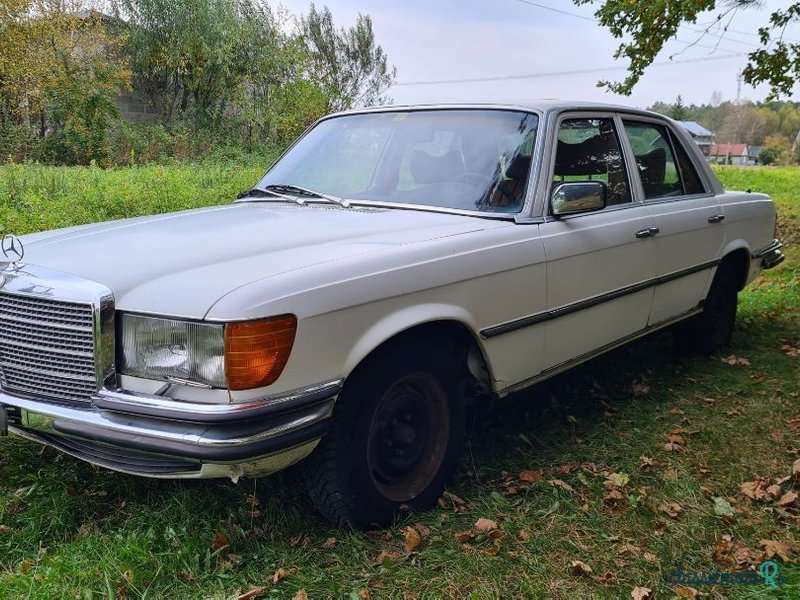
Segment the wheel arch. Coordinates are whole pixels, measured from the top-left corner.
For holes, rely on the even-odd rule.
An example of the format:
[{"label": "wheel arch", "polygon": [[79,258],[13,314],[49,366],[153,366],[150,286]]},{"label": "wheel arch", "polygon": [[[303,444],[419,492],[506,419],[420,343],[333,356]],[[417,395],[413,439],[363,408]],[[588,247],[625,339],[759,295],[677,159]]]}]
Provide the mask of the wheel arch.
[{"label": "wheel arch", "polygon": [[491,391],[492,374],[490,362],[478,335],[471,325],[469,315],[458,307],[446,307],[451,310],[442,310],[442,306],[428,307],[410,307],[386,317],[369,328],[360,338],[347,357],[346,368],[347,377],[352,376],[361,367],[390,348],[421,339],[426,339],[463,346],[465,350],[466,366],[475,378],[487,391]]},{"label": "wheel arch", "polygon": [[735,274],[737,283],[737,290],[740,291],[746,286],[748,280],[750,265],[750,251],[743,241],[739,241],[728,245],[725,250],[719,268],[731,268]]}]

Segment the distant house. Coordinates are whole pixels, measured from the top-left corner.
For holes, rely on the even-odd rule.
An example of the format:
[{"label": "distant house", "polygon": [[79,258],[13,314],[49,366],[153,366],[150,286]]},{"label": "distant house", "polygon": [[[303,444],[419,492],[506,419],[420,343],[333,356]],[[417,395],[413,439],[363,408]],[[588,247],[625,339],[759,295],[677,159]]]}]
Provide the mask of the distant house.
[{"label": "distant house", "polygon": [[744,144],[713,144],[709,153],[709,161],[715,163],[719,164],[740,165],[749,166],[758,164],[758,156],[761,150],[761,146]]},{"label": "distant house", "polygon": [[683,126],[690,134],[704,155],[709,156],[713,141],[714,134],[696,122],[692,121],[679,121],[679,124]]}]

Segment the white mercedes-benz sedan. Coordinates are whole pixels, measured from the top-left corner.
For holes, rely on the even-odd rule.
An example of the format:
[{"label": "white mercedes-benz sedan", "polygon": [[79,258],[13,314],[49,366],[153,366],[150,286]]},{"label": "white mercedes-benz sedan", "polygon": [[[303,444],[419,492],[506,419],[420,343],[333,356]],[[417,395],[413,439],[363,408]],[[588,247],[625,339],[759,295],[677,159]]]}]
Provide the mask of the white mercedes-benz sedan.
[{"label": "white mercedes-benz sedan", "polygon": [[420,510],[435,504],[458,463],[468,406],[505,397],[617,346],[671,325],[685,349],[710,352],[730,342],[737,308],[737,292],[761,272],[782,262],[771,198],[751,191],[725,192],[688,134],[673,121],[652,113],[620,107],[571,102],[535,101],[521,103],[384,107],[325,116],[292,145],[253,188],[228,205],[3,238],[0,261],[0,435],[10,431],[103,467],[149,477],[194,478],[261,476],[305,459],[309,490],[319,511],[336,524],[359,527],[386,524],[404,507]]}]

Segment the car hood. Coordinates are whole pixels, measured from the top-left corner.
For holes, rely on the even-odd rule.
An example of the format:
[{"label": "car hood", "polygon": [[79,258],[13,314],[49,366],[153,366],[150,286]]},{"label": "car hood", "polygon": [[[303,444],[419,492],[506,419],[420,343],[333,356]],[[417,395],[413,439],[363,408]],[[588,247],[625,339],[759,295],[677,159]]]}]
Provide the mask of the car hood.
[{"label": "car hood", "polygon": [[119,309],[132,311],[202,318],[217,299],[233,289],[254,281],[396,246],[456,235],[500,225],[501,222],[473,217],[411,210],[372,208],[344,208],[318,204],[304,206],[271,202],[245,202],[230,205],[96,224],[29,235],[21,238],[25,248],[24,262],[80,276],[104,284],[113,291]]}]

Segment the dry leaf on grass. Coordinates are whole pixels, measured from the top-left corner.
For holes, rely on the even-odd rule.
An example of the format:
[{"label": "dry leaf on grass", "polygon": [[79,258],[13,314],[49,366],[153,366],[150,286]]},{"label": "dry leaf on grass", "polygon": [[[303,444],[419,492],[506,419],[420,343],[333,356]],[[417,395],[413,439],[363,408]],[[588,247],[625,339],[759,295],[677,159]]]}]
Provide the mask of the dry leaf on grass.
[{"label": "dry leaf on grass", "polygon": [[573,560],[570,564],[570,573],[577,576],[591,574],[592,570],[589,565],[579,560]]},{"label": "dry leaf on grass", "polygon": [[293,600],[309,600],[306,592],[303,588],[294,595]]},{"label": "dry leaf on grass", "polygon": [[621,504],[627,502],[627,497],[623,493],[615,489],[610,491],[603,496],[603,502],[610,504]]},{"label": "dry leaf on grass", "polygon": [[735,355],[731,355],[727,357],[721,358],[721,362],[734,366],[749,366],[751,363],[747,358],[739,357]]},{"label": "dry leaf on grass", "polygon": [[767,494],[769,494],[773,499],[779,497],[781,494],[781,489],[779,485],[774,484],[769,486],[766,489]]},{"label": "dry leaf on grass", "polygon": [[595,578],[599,583],[606,585],[610,585],[616,583],[617,577],[615,573],[609,571],[600,575]]},{"label": "dry leaf on grass", "polygon": [[474,529],[481,532],[489,532],[497,529],[498,525],[495,521],[485,518],[479,518],[474,525]]},{"label": "dry leaf on grass", "polygon": [[669,469],[665,469],[662,475],[665,480],[671,481],[675,481],[677,478],[677,471],[673,468],[667,468]]},{"label": "dry leaf on grass", "polygon": [[631,593],[631,597],[635,600],[652,600],[653,598],[652,589],[645,587],[634,587]]},{"label": "dry leaf on grass", "polygon": [[792,468],[792,475],[795,479],[800,480],[800,459],[798,459],[794,461]]},{"label": "dry leaf on grass", "polygon": [[677,519],[683,511],[683,509],[680,504],[674,502],[662,504],[659,508],[660,511],[675,519]]},{"label": "dry leaf on grass", "polygon": [[231,545],[224,533],[220,532],[217,532],[214,537],[211,546],[214,551],[220,550]]},{"label": "dry leaf on grass", "polygon": [[247,592],[238,596],[237,595],[237,600],[253,600],[259,597],[267,588],[263,586],[253,587]]},{"label": "dry leaf on grass", "polygon": [[527,483],[534,483],[544,478],[542,471],[525,470],[525,471],[520,472],[518,477],[520,481]]},{"label": "dry leaf on grass", "polygon": [[196,581],[196,577],[190,572],[185,571],[181,571],[176,575],[178,579],[186,583],[193,583]]},{"label": "dry leaf on grass", "polygon": [[337,539],[334,537],[329,537],[321,546],[325,549],[330,549],[334,547],[337,543]]},{"label": "dry leaf on grass", "polygon": [[532,534],[529,530],[525,529],[523,529],[518,532],[517,536],[518,540],[522,541],[523,542],[528,541],[532,538]]},{"label": "dry leaf on grass", "polygon": [[796,502],[798,498],[798,494],[793,491],[789,491],[782,496],[777,502],[778,505],[782,507],[788,507],[792,505]]},{"label": "dry leaf on grass", "polygon": [[278,584],[286,575],[286,570],[282,567],[281,567],[276,570],[274,574],[273,573],[272,584],[274,585]]},{"label": "dry leaf on grass", "polygon": [[632,386],[632,393],[634,397],[640,397],[648,395],[650,392],[650,385],[643,383],[634,383]]},{"label": "dry leaf on grass", "polygon": [[575,493],[574,488],[565,482],[559,479],[549,480],[548,481],[549,484],[560,488],[570,493]]},{"label": "dry leaf on grass", "polygon": [[630,475],[623,473],[612,473],[607,476],[606,483],[610,483],[614,486],[622,488],[630,481]]},{"label": "dry leaf on grass", "polygon": [[764,478],[760,478],[755,481],[744,482],[740,485],[740,489],[743,494],[749,498],[755,500],[763,500],[767,498],[767,493],[766,488],[768,480]]},{"label": "dry leaf on grass", "polygon": [[683,451],[683,447],[678,443],[670,442],[666,442],[668,443],[664,444],[663,449],[668,452],[679,452]]},{"label": "dry leaf on grass", "polygon": [[368,589],[365,588],[361,588],[357,593],[358,598],[362,600],[372,600],[373,597],[371,593]]},{"label": "dry leaf on grass", "polygon": [[698,589],[696,589],[688,586],[678,585],[673,588],[678,598],[685,598],[694,599],[701,595]]},{"label": "dry leaf on grass", "polygon": [[413,527],[406,527],[404,531],[405,546],[408,553],[414,552],[420,545],[422,541],[422,539],[418,531]]},{"label": "dry leaf on grass", "polygon": [[770,559],[777,555],[779,557],[785,562],[789,562],[793,547],[789,544],[775,540],[767,540],[763,539],[759,541],[759,545],[764,549],[767,559]]}]

